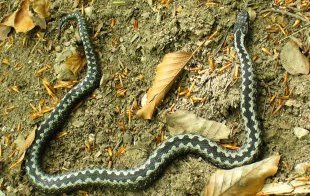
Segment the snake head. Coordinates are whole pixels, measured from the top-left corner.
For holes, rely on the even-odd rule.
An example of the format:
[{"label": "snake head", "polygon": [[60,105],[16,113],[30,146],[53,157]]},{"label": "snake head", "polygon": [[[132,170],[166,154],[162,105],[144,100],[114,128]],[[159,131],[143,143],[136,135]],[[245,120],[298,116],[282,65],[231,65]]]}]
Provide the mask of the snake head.
[{"label": "snake head", "polygon": [[249,26],[249,15],[247,11],[244,10],[238,13],[234,28],[234,33],[238,31],[239,30],[245,35],[247,34]]}]

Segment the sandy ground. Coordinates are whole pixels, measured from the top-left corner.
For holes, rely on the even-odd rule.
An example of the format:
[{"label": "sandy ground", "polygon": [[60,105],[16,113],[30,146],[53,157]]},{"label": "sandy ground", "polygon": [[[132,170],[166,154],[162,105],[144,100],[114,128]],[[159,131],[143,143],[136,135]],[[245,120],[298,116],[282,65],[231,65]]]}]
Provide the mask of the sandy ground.
[{"label": "sandy ground", "polygon": [[[240,79],[232,80],[237,61],[224,71],[211,75],[197,72],[192,68],[209,69],[208,56],[213,53],[217,69],[224,66],[230,58],[229,49],[233,50],[233,37],[231,27],[234,23],[237,11],[246,7],[251,8],[257,13],[256,19],[251,22],[251,33],[247,40],[247,46],[253,58],[258,85],[258,109],[264,135],[263,139],[265,143],[261,159],[279,152],[281,158],[278,173],[268,181],[273,182],[280,181],[289,177],[295,165],[309,160],[309,135],[299,140],[293,133],[294,126],[310,130],[310,82],[309,75],[289,75],[288,84],[292,92],[289,98],[291,104],[286,104],[274,114],[280,96],[284,95],[283,79],[285,72],[276,55],[288,40],[281,30],[271,32],[267,29],[280,21],[287,25],[283,28],[289,35],[302,28],[303,22],[300,27],[293,27],[295,18],[274,13],[266,14],[260,12],[272,7],[271,1],[258,1],[254,3],[239,3],[229,0],[213,5],[206,5],[206,1],[176,1],[167,6],[155,1],[127,1],[123,4],[118,4],[112,1],[94,1],[92,14],[88,22],[93,34],[101,23],[103,25],[93,43],[100,60],[103,77],[101,85],[95,92],[93,96],[89,98],[74,111],[63,130],[67,135],[51,141],[44,156],[44,167],[50,174],[99,165],[116,168],[130,168],[142,162],[158,146],[156,138],[163,132],[166,138],[170,135],[164,122],[164,114],[172,108],[191,110],[198,116],[224,123],[233,130],[230,138],[226,143],[242,144],[242,134],[243,124],[240,114]],[[37,38],[36,33],[41,30],[36,29],[26,34],[10,34],[14,41],[10,48],[8,43],[1,44],[0,60],[9,59],[9,65],[1,64],[0,69],[0,172],[0,190],[8,195],[38,195],[42,194],[29,184],[22,167],[9,168],[17,159],[13,143],[20,136],[26,137],[35,126],[42,121],[44,117],[32,121],[30,115],[33,111],[30,105],[38,106],[40,99],[44,99],[47,106],[52,106],[52,101],[41,82],[44,77],[53,84],[57,83],[54,68],[49,69],[40,77],[36,77],[35,73],[48,64],[54,66],[57,47],[61,46],[61,51],[72,45],[77,46],[75,33],[77,29],[74,22],[64,33],[59,42],[56,38],[58,22],[62,16],[75,11],[69,1],[56,0],[51,7],[51,17],[47,24],[47,29],[44,39]],[[74,192],[70,195],[143,195],[199,195],[208,179],[216,168],[194,154],[175,160],[166,170],[163,176],[148,189],[134,193],[106,188],[90,188]],[[220,35],[210,44],[200,50],[178,79],[160,106],[154,118],[150,121],[134,118],[129,121],[127,111],[135,100],[140,104],[141,98],[152,83],[155,67],[166,53],[177,51],[193,51],[217,29]],[[187,88],[193,85],[192,96],[205,99],[207,101],[193,103],[188,97],[178,96],[178,87]],[[0,4],[1,16],[16,9],[16,4],[12,3]],[[117,96],[116,87],[120,82],[116,75],[123,74],[122,82],[126,92],[125,96]],[[306,31],[301,31],[294,36],[303,41],[308,37]],[[56,94],[60,98],[68,91],[60,88]],[[87,150],[86,143],[94,137],[91,150]],[[270,103],[270,97],[277,95],[275,103]],[[110,147],[114,155],[111,159],[107,151]],[[112,28],[110,24],[112,19],[116,19],[116,25]],[[115,156],[124,146],[125,153]],[[272,54],[263,53],[262,48],[268,49]],[[12,90],[11,86],[18,86],[19,92]],[[138,27],[134,27],[135,19],[138,23]],[[27,45],[22,44],[26,37]],[[85,76],[83,71],[78,78]],[[92,5],[85,3],[85,7]]]}]

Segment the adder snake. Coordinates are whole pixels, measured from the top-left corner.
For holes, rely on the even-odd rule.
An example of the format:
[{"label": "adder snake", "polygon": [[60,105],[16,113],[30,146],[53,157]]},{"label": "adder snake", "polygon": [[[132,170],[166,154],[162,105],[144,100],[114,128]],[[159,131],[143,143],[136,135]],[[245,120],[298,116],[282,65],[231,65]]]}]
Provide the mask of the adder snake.
[{"label": "adder snake", "polygon": [[99,82],[101,75],[99,66],[88,33],[86,23],[83,17],[77,12],[67,16],[62,19],[59,26],[59,32],[68,20],[73,19],[77,20],[81,39],[83,43],[87,61],[87,72],[86,77],[66,94],[57,106],[41,124],[36,133],[35,139],[32,145],[27,151],[25,166],[27,175],[31,183],[43,191],[57,193],[64,192],[82,187],[96,185],[110,187],[115,187],[132,190],[141,189],[149,185],[162,173],[165,168],[175,157],[189,153],[194,153],[199,155],[213,164],[221,168],[231,168],[253,162],[255,157],[258,155],[261,142],[261,133],[255,107],[255,84],[252,65],[249,55],[243,42],[248,31],[248,16],[247,12],[243,11],[238,14],[234,29],[234,46],[240,60],[242,77],[241,104],[241,113],[244,121],[245,129],[245,139],[244,143],[240,149],[236,151],[225,149],[216,143],[199,135],[189,134],[183,134],[174,136],[163,142],[148,158],[143,164],[134,168],[125,170],[107,169],[102,167],[92,168],[53,175],[45,172],[42,168],[41,164],[42,156],[45,147],[62,125],[67,119],[69,114],[79,101],[83,99],[99,86]]}]

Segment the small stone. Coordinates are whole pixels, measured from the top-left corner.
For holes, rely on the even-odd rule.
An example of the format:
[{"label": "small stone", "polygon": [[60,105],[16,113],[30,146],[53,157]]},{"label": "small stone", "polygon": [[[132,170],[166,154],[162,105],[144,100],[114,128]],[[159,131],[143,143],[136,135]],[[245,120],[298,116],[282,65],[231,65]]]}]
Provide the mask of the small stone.
[{"label": "small stone", "polygon": [[55,49],[56,52],[60,52],[61,51],[61,47],[60,46],[56,46]]},{"label": "small stone", "polygon": [[249,8],[247,11],[249,15],[250,19],[250,21],[254,21],[256,17],[257,14],[256,14],[255,10],[251,9],[253,8]]},{"label": "small stone", "polygon": [[295,127],[294,130],[293,129],[295,135],[300,139],[304,137],[308,134],[309,134],[309,131],[303,128],[299,127]]},{"label": "small stone", "polygon": [[309,59],[301,53],[297,44],[293,41],[289,41],[289,42],[285,44],[280,53],[280,60],[282,65],[288,73],[293,74],[291,75],[304,74],[308,74],[309,72]]},{"label": "small stone", "polygon": [[290,99],[286,101],[285,104],[287,106],[291,107],[295,107],[299,108],[303,105],[301,103],[296,100],[292,99]]},{"label": "small stone", "polygon": [[92,15],[93,11],[93,7],[91,5],[90,7],[86,7],[85,10],[85,15],[90,18]]},{"label": "small stone", "polygon": [[295,172],[301,175],[305,174],[310,167],[310,163],[308,162],[303,162],[305,163],[300,163],[295,166],[294,168]]},{"label": "small stone", "polygon": [[126,132],[125,133],[123,136],[123,142],[126,144],[131,144],[131,143],[133,139],[132,135],[130,133]]},{"label": "small stone", "polygon": [[147,93],[145,93],[141,99],[141,105],[142,107],[146,105],[147,103]]},{"label": "small stone", "polygon": [[81,127],[85,124],[83,123],[85,122],[77,120],[73,122],[72,125],[77,128]]}]

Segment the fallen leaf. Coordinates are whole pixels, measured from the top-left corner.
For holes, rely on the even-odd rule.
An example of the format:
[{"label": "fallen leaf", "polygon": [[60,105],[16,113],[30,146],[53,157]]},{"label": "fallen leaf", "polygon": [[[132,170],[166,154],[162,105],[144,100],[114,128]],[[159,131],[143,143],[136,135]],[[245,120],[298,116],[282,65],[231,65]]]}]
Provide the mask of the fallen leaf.
[{"label": "fallen leaf", "polygon": [[280,60],[282,65],[287,72],[293,75],[304,74],[309,74],[310,68],[309,58],[308,58],[301,52],[300,51],[298,44],[293,41],[288,41],[282,48],[280,54]]},{"label": "fallen leaf", "polygon": [[210,120],[207,120],[203,118],[199,117],[198,117],[193,113],[188,111],[182,110],[180,110],[168,115],[167,116],[167,123],[169,130],[173,135],[182,133],[186,132],[193,133],[197,133],[203,135],[212,140],[217,141],[223,139],[227,139],[231,131],[230,130],[225,124]]},{"label": "fallen leaf", "polygon": [[21,4],[20,9],[16,11],[16,13],[14,21],[14,27],[17,33],[18,32],[27,32],[31,30],[36,26],[33,21],[32,18],[32,14],[29,9],[30,2],[28,1],[30,0],[25,0],[21,2]]},{"label": "fallen leaf", "polygon": [[184,67],[192,57],[192,53],[186,52],[176,52],[170,53],[165,55],[161,63],[157,66],[156,70],[155,79],[152,86],[147,93],[147,104],[140,109],[137,113],[138,116],[147,119],[151,119],[155,109],[163,99],[166,93],[168,92],[176,78],[183,69]]},{"label": "fallen leaf", "polygon": [[[22,0],[20,5],[18,9],[8,16],[4,17],[4,19],[0,22],[2,22],[0,25],[3,25],[8,27],[12,27],[14,28],[16,32],[27,32],[33,29],[37,25],[44,29],[46,28],[46,21],[43,19],[49,15],[48,11],[49,7],[49,3],[48,0],[38,0],[31,3],[33,3],[33,7],[31,8],[39,15],[34,15],[30,10],[30,0]],[[0,39],[2,39],[2,35],[0,35]],[[2,29],[4,29],[3,26]],[[0,31],[2,34],[1,30]]]},{"label": "fallen leaf", "polygon": [[219,195],[223,196],[236,195],[240,196],[255,195],[262,187],[266,178],[272,176],[276,173],[278,168],[277,166],[280,159],[280,155],[275,155],[260,161],[252,164],[239,167],[229,170],[217,170],[210,178],[208,183],[205,188],[203,196],[215,196]]},{"label": "fallen leaf", "polygon": [[32,6],[35,13],[36,12],[39,16],[39,17],[44,18],[46,18],[50,16],[49,10],[50,4],[49,0],[36,0],[32,2]]},{"label": "fallen leaf", "polygon": [[77,75],[82,69],[86,64],[86,61],[84,57],[78,53],[73,53],[70,57],[69,56],[65,62],[66,67],[75,75],[73,76],[77,76]]},{"label": "fallen leaf", "polygon": [[257,194],[258,196],[267,195],[290,195],[305,194],[310,193],[310,181],[300,181],[295,179],[295,180],[288,182],[281,182],[265,184],[262,190],[258,193]]}]

